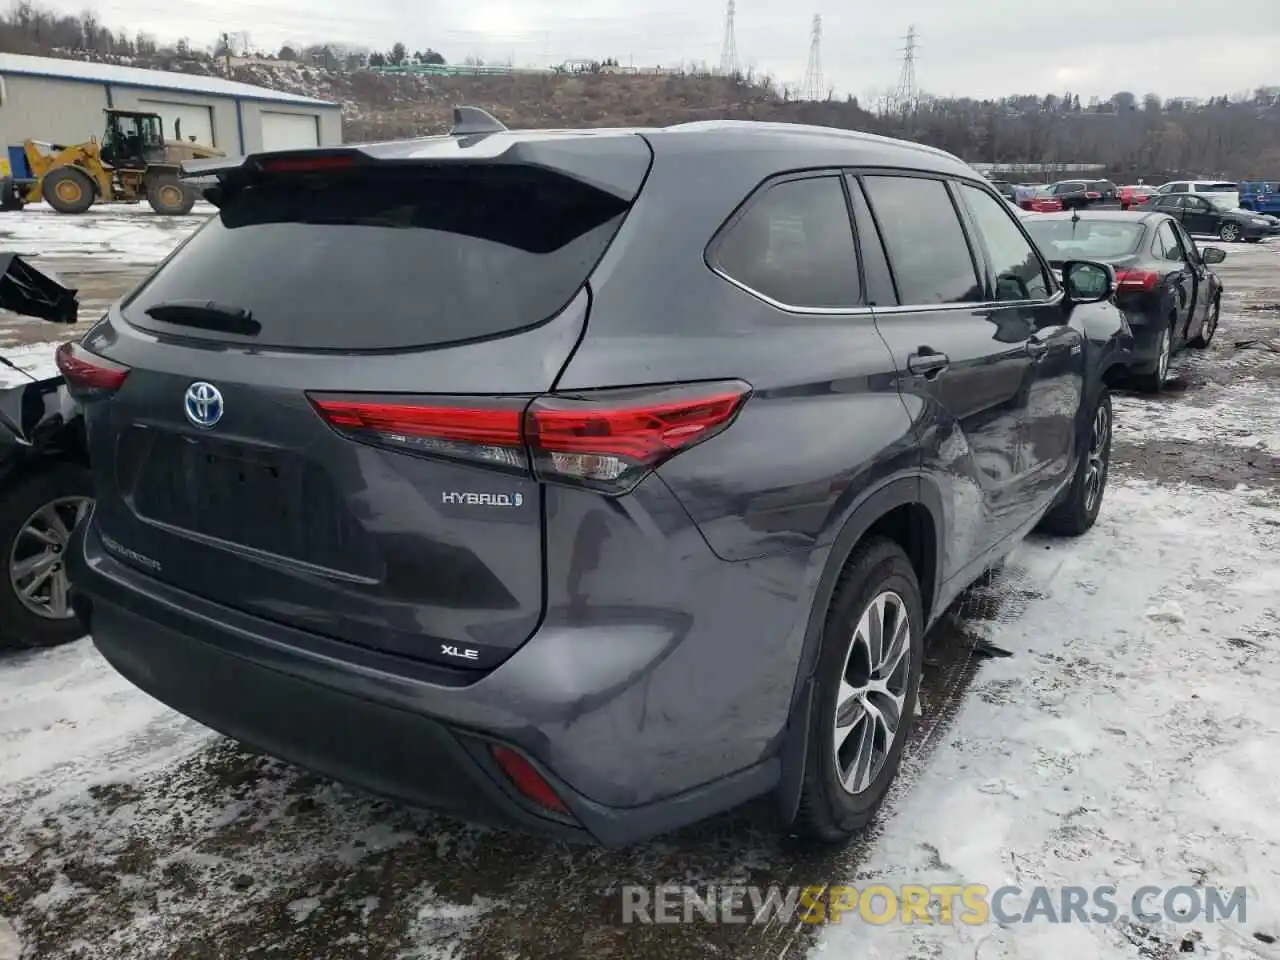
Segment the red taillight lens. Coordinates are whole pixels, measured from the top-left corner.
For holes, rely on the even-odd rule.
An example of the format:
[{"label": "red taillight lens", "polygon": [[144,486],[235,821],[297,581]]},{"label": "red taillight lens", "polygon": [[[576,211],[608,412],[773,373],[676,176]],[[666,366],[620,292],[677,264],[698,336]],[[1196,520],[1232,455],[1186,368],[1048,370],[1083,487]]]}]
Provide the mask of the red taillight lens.
[{"label": "red taillight lens", "polygon": [[526,433],[537,474],[545,480],[568,479],[607,489],[627,488],[672,455],[716,435],[730,424],[750,391],[746,383],[734,382],[708,385],[683,386],[637,391],[604,391],[574,395],[552,395],[535,399],[526,416]]},{"label": "red taillight lens", "polygon": [[522,435],[522,414],[528,402],[527,398],[494,401],[491,405],[436,405],[425,403],[356,400],[345,398],[311,397],[312,405],[330,425],[355,437],[422,454],[482,462],[493,466],[528,471],[529,462]]},{"label": "red taillight lens", "polygon": [[731,382],[547,395],[539,397],[460,398],[422,397],[365,399],[351,396],[314,395],[309,398],[317,411],[332,427],[354,438],[412,453],[475,462],[521,472],[532,470],[541,481],[579,483],[610,493],[623,493],[666,459],[727,429],[750,392],[747,383]]},{"label": "red taillight lens", "polygon": [[568,814],[567,807],[533,765],[519,753],[507,747],[493,744],[490,749],[494,758],[517,791],[541,807],[562,814]]},{"label": "red taillight lens", "polygon": [[129,373],[128,367],[106,359],[90,352],[75,342],[67,342],[56,348],[55,359],[57,367],[73,394],[80,396],[113,393],[123,385]]},{"label": "red taillight lens", "polygon": [[259,169],[267,173],[315,173],[349,169],[355,166],[355,158],[349,155],[319,155],[312,156],[265,158],[257,162]]},{"label": "red taillight lens", "polygon": [[1160,280],[1160,274],[1155,272],[1140,270],[1117,270],[1116,275],[1117,290],[1126,291],[1148,291],[1153,290]]}]

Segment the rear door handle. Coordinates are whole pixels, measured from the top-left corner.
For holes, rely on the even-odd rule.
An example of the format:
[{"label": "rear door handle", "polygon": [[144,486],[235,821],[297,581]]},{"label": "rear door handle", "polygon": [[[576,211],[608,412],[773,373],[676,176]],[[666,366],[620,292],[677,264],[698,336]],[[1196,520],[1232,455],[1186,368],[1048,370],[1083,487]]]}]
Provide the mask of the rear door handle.
[{"label": "rear door handle", "polygon": [[945,370],[950,364],[949,358],[944,354],[933,352],[920,352],[909,355],[907,362],[908,370],[915,375],[922,376],[926,379],[932,380]]},{"label": "rear door handle", "polygon": [[1049,348],[1047,343],[1032,339],[1025,342],[1025,349],[1027,354],[1034,358],[1039,358],[1045,355]]}]

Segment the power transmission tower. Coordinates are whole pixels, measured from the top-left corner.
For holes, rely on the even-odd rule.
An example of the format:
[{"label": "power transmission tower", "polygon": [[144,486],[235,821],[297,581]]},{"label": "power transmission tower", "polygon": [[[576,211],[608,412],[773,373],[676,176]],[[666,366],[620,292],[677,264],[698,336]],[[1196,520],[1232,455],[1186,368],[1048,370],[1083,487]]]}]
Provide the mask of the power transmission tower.
[{"label": "power transmission tower", "polygon": [[905,45],[903,49],[903,60],[899,80],[893,99],[894,108],[905,112],[915,109],[919,96],[915,67],[915,58],[918,47],[918,35],[914,26],[910,24],[905,39]]},{"label": "power transmission tower", "polygon": [[738,56],[736,47],[735,26],[735,0],[728,0],[725,25],[720,62],[720,73],[729,77],[738,74]]},{"label": "power transmission tower", "polygon": [[815,14],[812,21],[810,47],[805,76],[801,93],[801,98],[811,100],[824,100],[827,94],[823,73],[821,57],[821,47],[822,19],[820,14]]}]

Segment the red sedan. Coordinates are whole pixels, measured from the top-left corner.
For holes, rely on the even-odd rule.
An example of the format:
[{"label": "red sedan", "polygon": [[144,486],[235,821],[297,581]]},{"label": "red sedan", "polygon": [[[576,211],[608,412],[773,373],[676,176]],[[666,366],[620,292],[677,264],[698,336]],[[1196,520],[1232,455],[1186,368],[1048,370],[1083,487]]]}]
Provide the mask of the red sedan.
[{"label": "red sedan", "polygon": [[1118,198],[1122,210],[1127,210],[1131,207],[1143,203],[1157,195],[1157,188],[1153,186],[1139,185],[1121,186],[1118,193]]},{"label": "red sedan", "polygon": [[1060,199],[1046,193],[1044,188],[1039,188],[1032,192],[1025,193],[1019,198],[1018,203],[1021,208],[1028,211],[1038,213],[1049,213],[1063,211],[1063,205]]}]

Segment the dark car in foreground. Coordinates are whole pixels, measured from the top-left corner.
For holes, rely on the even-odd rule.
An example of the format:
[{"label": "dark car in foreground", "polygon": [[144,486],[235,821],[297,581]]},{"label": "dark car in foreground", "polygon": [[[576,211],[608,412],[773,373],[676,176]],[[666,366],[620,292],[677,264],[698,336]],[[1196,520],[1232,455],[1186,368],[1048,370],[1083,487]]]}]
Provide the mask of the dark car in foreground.
[{"label": "dark car in foreground", "polygon": [[1083,257],[1111,264],[1116,275],[1116,300],[1133,332],[1133,344],[1129,360],[1132,374],[1144,390],[1162,391],[1172,354],[1183,347],[1207,348],[1217,329],[1221,308],[1222,282],[1210,267],[1227,259],[1224,251],[1213,247],[1200,248],[1175,219],[1156,211],[1107,212],[1091,211],[1081,213],[1025,216],[1024,225],[1051,264],[1058,265]]},{"label": "dark car in foreground", "polygon": [[1252,211],[1225,206],[1230,201],[1225,196],[1218,203],[1214,194],[1177,193],[1157,196],[1130,209],[1141,211],[1154,211],[1177,219],[1188,233],[1203,236],[1215,236],[1225,242],[1257,242],[1276,233],[1267,218]]},{"label": "dark car in foreground", "polygon": [[[92,479],[88,468],[82,416],[59,376],[34,376],[0,356],[0,373],[6,382],[0,389],[0,646],[34,647],[55,645],[79,638],[85,632],[70,606],[65,552],[73,527],[88,511],[92,498]],[[77,318],[77,293],[10,252],[0,254],[0,308],[53,323],[74,324]]]},{"label": "dark car in foreground", "polygon": [[413,803],[582,840],[622,845],[772,792],[787,830],[838,842],[868,824],[895,775],[915,710],[926,631],[956,596],[1034,527],[1079,536],[1096,520],[1106,482],[1112,425],[1105,375],[1122,329],[1107,265],[1066,263],[1060,284],[998,194],[964,162],[935,149],[846,131],[781,124],[711,122],[648,130],[507,131],[485,114],[460,107],[453,135],[196,164],[190,174],[217,175],[217,215],[62,357],[86,413],[100,499],[72,549],[75,597],[105,658],[139,687],[211,727],[301,765]]}]

